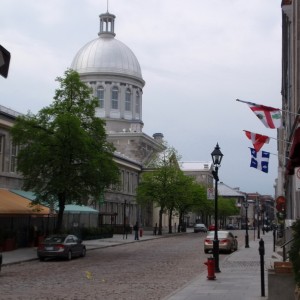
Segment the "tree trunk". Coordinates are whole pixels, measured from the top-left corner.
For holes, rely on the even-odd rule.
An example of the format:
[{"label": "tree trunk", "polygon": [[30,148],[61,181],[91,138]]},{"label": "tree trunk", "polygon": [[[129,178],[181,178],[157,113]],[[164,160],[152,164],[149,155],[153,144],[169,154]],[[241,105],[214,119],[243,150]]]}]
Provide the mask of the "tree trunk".
[{"label": "tree trunk", "polygon": [[183,224],[182,219],[183,215],[182,212],[179,212],[179,221],[178,228],[178,232],[182,232],[182,224],[183,226],[182,222]]},{"label": "tree trunk", "polygon": [[58,195],[59,203],[59,210],[57,219],[56,230],[55,228],[56,233],[57,233],[61,232],[62,228],[63,221],[63,217],[65,206],[66,199],[65,194],[66,193],[62,193]]},{"label": "tree trunk", "polygon": [[159,212],[159,222],[158,235],[162,235],[162,219],[163,211],[162,206]]},{"label": "tree trunk", "polygon": [[172,216],[173,210],[169,210],[169,221],[168,219],[169,223],[168,226],[169,224],[169,232],[171,235],[172,231]]}]

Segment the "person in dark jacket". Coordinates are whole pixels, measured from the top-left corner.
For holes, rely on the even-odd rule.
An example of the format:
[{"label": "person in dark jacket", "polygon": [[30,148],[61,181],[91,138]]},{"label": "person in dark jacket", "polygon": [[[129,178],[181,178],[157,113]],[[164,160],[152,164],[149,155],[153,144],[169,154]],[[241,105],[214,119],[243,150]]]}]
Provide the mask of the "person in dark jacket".
[{"label": "person in dark jacket", "polygon": [[135,238],[133,239],[138,240],[139,240],[139,228],[138,223],[137,221],[133,228],[135,233]]}]

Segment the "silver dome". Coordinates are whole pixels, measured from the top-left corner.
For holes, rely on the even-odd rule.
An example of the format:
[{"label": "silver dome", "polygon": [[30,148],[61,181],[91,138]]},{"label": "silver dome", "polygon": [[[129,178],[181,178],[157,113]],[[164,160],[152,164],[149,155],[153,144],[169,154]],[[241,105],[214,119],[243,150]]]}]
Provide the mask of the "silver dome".
[{"label": "silver dome", "polygon": [[93,40],[80,49],[73,60],[71,68],[81,74],[98,73],[110,73],[133,76],[139,79],[142,79],[141,69],[138,61],[133,52],[124,44],[116,39],[112,36],[100,36],[97,39]]}]

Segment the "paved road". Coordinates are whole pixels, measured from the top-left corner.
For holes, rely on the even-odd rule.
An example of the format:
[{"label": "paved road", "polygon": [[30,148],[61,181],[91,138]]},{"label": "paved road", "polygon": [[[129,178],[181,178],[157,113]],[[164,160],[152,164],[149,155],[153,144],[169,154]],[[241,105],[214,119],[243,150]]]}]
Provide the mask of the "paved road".
[{"label": "paved road", "polygon": [[187,282],[204,270],[203,262],[206,256],[202,251],[202,239],[200,234],[190,234],[152,240],[89,251],[86,257],[69,261],[49,261],[43,262],[35,261],[3,267],[0,277],[1,292],[0,299],[111,299],[160,299]]},{"label": "paved road", "polygon": [[[90,299],[128,299],[132,300],[151,299],[162,299],[206,270],[204,263],[207,259],[207,255],[203,251],[203,240],[206,235],[201,233],[175,236],[141,242],[127,244],[90,251],[85,258],[81,258],[70,261],[48,261],[44,262],[34,261],[16,265],[4,266],[0,278],[1,293],[0,299]],[[243,233],[239,232],[239,237],[243,240]],[[221,254],[220,261],[226,256]]]}]

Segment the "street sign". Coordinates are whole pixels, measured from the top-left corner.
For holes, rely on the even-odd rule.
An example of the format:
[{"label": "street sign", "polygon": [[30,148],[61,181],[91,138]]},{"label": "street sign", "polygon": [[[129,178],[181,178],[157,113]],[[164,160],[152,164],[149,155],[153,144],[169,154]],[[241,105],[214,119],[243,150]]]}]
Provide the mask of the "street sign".
[{"label": "street sign", "polygon": [[9,51],[8,51],[3,47],[0,44],[0,75],[4,77],[5,78],[7,78],[8,74],[10,60],[11,56]]}]

